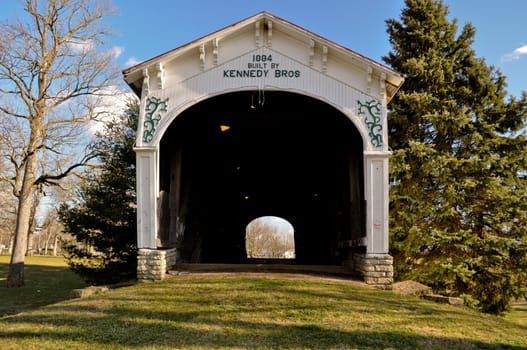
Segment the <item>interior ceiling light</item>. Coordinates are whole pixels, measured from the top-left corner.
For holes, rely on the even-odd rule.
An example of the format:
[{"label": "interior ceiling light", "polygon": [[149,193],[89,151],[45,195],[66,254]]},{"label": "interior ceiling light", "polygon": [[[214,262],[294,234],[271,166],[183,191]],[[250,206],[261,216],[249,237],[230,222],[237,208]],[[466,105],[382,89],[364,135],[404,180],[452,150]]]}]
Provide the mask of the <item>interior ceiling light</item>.
[{"label": "interior ceiling light", "polygon": [[232,127],[225,125],[220,125],[221,132],[224,132],[230,129]]}]

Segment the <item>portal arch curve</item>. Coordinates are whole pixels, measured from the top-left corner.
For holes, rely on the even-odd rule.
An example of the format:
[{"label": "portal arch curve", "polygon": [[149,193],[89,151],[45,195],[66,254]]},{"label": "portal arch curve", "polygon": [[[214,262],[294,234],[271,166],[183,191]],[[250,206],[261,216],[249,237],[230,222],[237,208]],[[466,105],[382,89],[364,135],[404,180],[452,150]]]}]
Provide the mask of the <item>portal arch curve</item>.
[{"label": "portal arch curve", "polygon": [[[221,89],[203,92],[201,95],[191,94],[185,98],[185,96],[171,96],[169,97],[169,106],[175,104],[175,106],[168,109],[167,113],[162,117],[157,128],[153,139],[148,144],[148,146],[157,148],[161,139],[174,120],[186,110],[208,99],[220,96],[227,93],[239,91],[254,91],[265,96],[265,92],[272,92],[287,91],[315,99],[327,104],[340,112],[350,120],[360,134],[363,142],[364,150],[372,150],[373,146],[369,140],[368,130],[359,116],[357,112],[358,106],[357,99],[354,104],[353,101],[348,101],[349,106],[341,105],[342,101],[336,101],[331,99],[332,96],[323,96],[323,90],[316,94],[311,91],[302,90],[298,88],[285,90],[275,87],[267,87],[263,89],[253,86],[245,86],[241,85],[235,89],[229,90],[223,90]],[[147,145],[144,140],[138,139],[138,146],[142,145]],[[367,100],[367,96],[361,96],[363,100]],[[171,100],[175,100],[174,102],[170,102]]]},{"label": "portal arch curve", "polygon": [[245,226],[251,218],[273,214],[286,218],[298,229],[296,262],[304,264],[340,264],[348,255],[345,243],[365,237],[364,210],[364,163],[362,138],[352,122],[338,110],[320,100],[287,91],[268,91],[264,97],[257,91],[236,91],[215,96],[189,107],[177,117],[166,131],[159,147],[159,192],[164,194],[159,204],[158,246],[179,249],[181,261],[196,263],[238,263],[247,261],[243,258],[243,234]]}]

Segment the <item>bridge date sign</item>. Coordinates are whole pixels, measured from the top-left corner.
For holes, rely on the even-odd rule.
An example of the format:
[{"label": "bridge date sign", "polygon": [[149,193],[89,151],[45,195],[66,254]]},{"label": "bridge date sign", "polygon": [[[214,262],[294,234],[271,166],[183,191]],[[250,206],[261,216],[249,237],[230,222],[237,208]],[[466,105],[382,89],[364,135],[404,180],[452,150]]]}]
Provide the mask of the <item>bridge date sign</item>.
[{"label": "bridge date sign", "polygon": [[300,70],[292,70],[280,69],[280,62],[273,62],[273,54],[254,54],[251,61],[246,66],[244,69],[229,69],[223,70],[223,78],[265,78],[269,77],[280,78],[298,78],[302,75]]}]

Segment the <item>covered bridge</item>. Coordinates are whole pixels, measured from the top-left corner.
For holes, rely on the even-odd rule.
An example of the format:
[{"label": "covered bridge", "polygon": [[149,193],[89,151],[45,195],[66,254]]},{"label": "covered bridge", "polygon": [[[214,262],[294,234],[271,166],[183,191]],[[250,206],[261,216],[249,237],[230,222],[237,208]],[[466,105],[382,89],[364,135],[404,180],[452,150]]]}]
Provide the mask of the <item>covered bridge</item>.
[{"label": "covered bridge", "polygon": [[286,219],[294,226],[295,265],[345,265],[361,274],[367,283],[382,287],[392,283],[392,260],[388,251],[388,149],[386,107],[403,82],[402,76],[385,66],[267,12],[263,12],[125,70],[124,79],[140,98],[140,117],[135,150],[137,155],[138,233],[138,280],[162,279],[167,269],[178,263],[247,263],[245,236],[247,225],[255,218],[271,215]]}]

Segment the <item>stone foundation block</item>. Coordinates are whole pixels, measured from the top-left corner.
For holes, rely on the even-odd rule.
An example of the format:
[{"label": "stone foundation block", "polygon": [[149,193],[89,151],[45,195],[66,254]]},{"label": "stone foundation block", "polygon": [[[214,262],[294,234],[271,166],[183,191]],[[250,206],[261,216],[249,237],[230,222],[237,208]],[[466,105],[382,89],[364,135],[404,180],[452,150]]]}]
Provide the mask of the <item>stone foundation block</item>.
[{"label": "stone foundation block", "polygon": [[155,281],[164,279],[168,270],[176,264],[176,249],[148,249],[144,248],[138,250],[137,278],[139,282]]},{"label": "stone foundation block", "polygon": [[376,288],[390,290],[393,283],[393,257],[387,254],[354,254],[351,263],[352,269],[362,276],[365,282],[366,283]]}]

